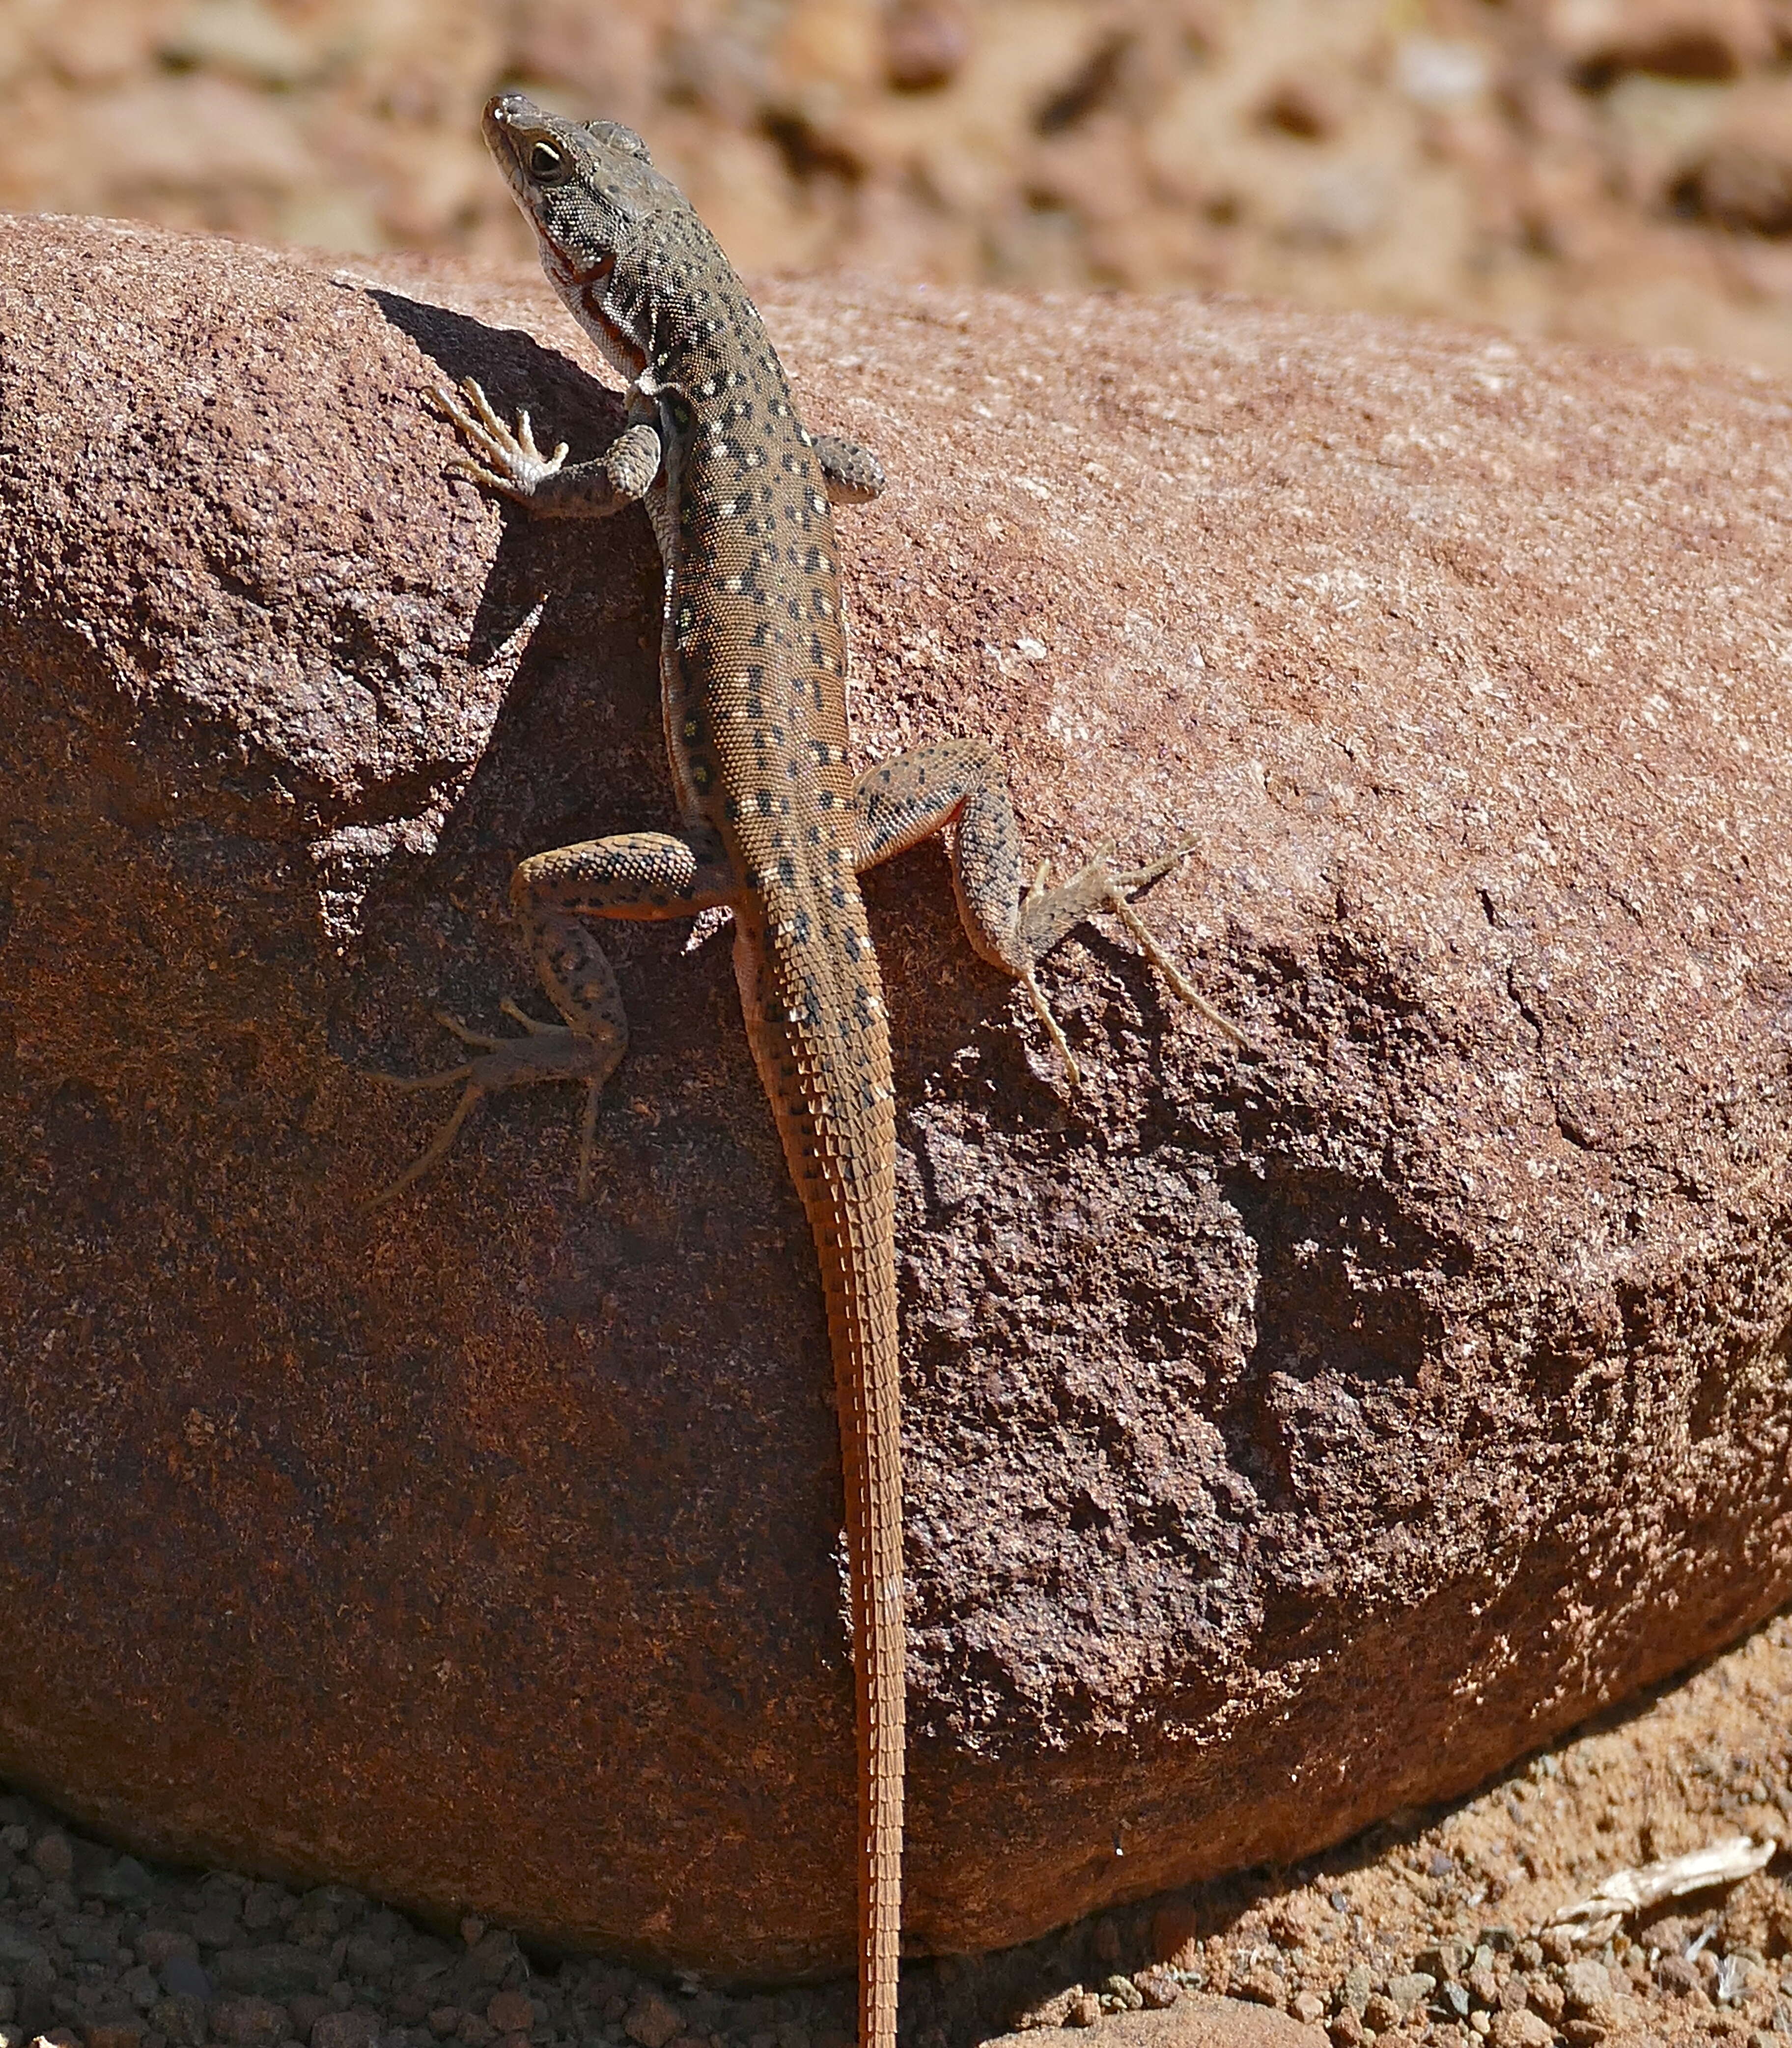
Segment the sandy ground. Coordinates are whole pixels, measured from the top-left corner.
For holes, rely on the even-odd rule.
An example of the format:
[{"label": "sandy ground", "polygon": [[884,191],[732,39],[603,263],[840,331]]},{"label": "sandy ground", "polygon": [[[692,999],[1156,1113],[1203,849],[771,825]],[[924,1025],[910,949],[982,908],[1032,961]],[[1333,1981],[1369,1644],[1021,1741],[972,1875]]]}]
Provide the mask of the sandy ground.
[{"label": "sandy ground", "polygon": [[[1780,1860],[1739,1883],[1665,1903],[1591,1948],[1551,1923],[1613,1872],[1736,1837],[1792,1839],[1792,1769],[1783,1703],[1792,1696],[1792,1619],[1780,1617],[1678,1684],[1604,1716],[1555,1749],[1524,1761],[1465,1802],[1399,1815],[1321,1858],[1141,1902],[995,1957],[918,1961],[904,1972],[902,2036],[915,2048],[966,2048],[1016,2026],[1100,2024],[1105,2013],[1206,1990],[1274,2006],[1326,2028],[1341,2048],[1387,2038],[1446,2048],[1732,2038],[1763,2048],[1792,2032],[1792,1899]],[[451,2039],[469,2048],[849,2048],[853,2008],[847,1984],[733,1996],[688,1976],[669,1984],[608,1964],[524,1954],[504,1932],[470,1919],[456,1932],[425,1930],[341,1885],[300,1891],[243,1875],[166,1871],[92,1844],[46,1809],[17,1793],[0,1802],[0,2048],[45,2032],[63,2048],[195,2048],[207,2039],[247,2048],[427,2048]]]},{"label": "sandy ground", "polygon": [[492,89],[519,84],[560,112],[622,118],[640,129],[745,270],[838,269],[1054,289],[1207,287],[1287,297],[1307,304],[1481,318],[1524,333],[1688,348],[1792,367],[1792,11],[1782,0],[0,0],[0,208],[110,215],[338,251],[524,254],[526,238],[478,139],[477,108]]}]

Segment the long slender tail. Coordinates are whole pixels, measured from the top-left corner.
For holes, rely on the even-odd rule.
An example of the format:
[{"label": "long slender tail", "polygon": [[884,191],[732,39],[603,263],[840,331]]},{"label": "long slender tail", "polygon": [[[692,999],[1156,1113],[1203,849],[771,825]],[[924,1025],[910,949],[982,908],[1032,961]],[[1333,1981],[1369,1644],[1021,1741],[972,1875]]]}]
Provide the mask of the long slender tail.
[{"label": "long slender tail", "polygon": [[875,960],[864,939],[853,970],[864,1002],[843,1014],[815,1015],[811,987],[764,948],[762,925],[737,908],[734,958],[749,1042],[817,1247],[836,1381],[843,1472],[856,1684],[859,1775],[859,2048],[894,2048],[897,2015],[904,1803],[905,1681],[899,1354],[895,1256],[895,1135],[889,1049]]},{"label": "long slender tail", "polygon": [[823,1239],[835,1236],[815,1220],[835,1367],[844,1473],[854,1643],[859,1755],[859,2038],[861,2048],[894,2048],[896,2021],[904,1808],[905,1662],[901,1522],[900,1434],[893,1232],[869,1243],[852,1228],[862,1213],[839,1233],[838,1254]]}]

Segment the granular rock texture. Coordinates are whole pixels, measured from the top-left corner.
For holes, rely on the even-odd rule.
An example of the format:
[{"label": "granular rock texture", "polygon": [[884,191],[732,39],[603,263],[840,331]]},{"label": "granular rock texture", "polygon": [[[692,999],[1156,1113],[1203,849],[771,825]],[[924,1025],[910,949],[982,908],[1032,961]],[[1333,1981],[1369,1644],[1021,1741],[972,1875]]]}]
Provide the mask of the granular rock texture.
[{"label": "granular rock texture", "polygon": [[[1335,1840],[1404,1802],[1442,1796],[1740,1631],[1787,1596],[1787,755],[1782,583],[1792,405],[1751,377],[1224,302],[1009,300],[890,288],[780,288],[763,304],[813,420],[876,445],[896,483],[844,531],[865,754],[954,732],[1001,742],[1038,853],[1198,844],[1148,913],[1253,1047],[1233,1052],[1107,937],[1066,944],[1049,978],[1088,1080],[1073,1095],[1008,987],[967,952],[935,850],[873,878],[899,1090],[912,1674],[911,1930],[942,1949],[1012,1941],[1109,1902]],[[0,1768],[132,1846],[357,1885],[443,1917],[474,1908],[533,1937],[757,1976],[840,1966],[850,1950],[852,1736],[829,1367],[810,1251],[741,1041],[725,946],[622,927],[614,945],[637,1037],[601,1116],[598,1184],[575,1199],[575,1105],[550,1090],[488,1104],[432,1181],[370,1222],[353,1210],[424,1143],[446,1102],[392,1096],[357,1069],[439,1064],[436,1006],[489,1024],[528,986],[501,912],[519,853],[667,816],[654,669],[657,572],[644,519],[536,533],[453,483],[420,386],[469,371],[590,453],[618,415],[559,354],[572,335],[534,283],[456,270],[328,274],[296,258],[90,223],[14,223],[0,250],[0,628],[5,829],[0,1433],[0,1632],[33,1647],[0,1701]]]},{"label": "granular rock texture", "polygon": [[[1562,1910],[1627,1864],[1736,1835],[1792,1838],[1792,1760],[1786,1753],[1784,1702],[1792,1682],[1792,1623],[1783,1615],[1658,1699],[1612,1713],[1447,1809],[1411,1810],[1302,1864],[1215,1881],[1083,1920],[1016,1949],[905,1963],[900,2019],[908,2048],[970,2048],[1016,2029],[1032,2038],[1070,2024],[1090,2048],[1296,2048],[1322,2020],[1334,2048],[1518,2048],[1518,2043],[1700,2043],[1744,2035],[1763,2048],[1792,2033],[1792,1892],[1776,1868],[1662,1903],[1590,1948],[1552,1924]],[[0,2048],[21,2048],[45,2030],[52,2048],[193,2048],[197,2041],[379,2048],[851,2048],[852,1979],[749,1992],[681,1974],[667,1984],[606,1960],[545,1957],[470,1916],[452,1936],[420,1928],[338,1883],[296,1892],[232,1872],[183,1872],[106,1850],[27,1798],[0,1795]]]}]

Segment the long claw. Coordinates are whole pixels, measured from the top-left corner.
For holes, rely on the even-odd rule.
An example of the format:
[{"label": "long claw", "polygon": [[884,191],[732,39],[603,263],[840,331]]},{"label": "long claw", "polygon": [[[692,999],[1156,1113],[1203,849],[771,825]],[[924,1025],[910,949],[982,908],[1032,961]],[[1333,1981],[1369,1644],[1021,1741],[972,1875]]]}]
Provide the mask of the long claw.
[{"label": "long claw", "polygon": [[[1188,1005],[1229,1041],[1242,1049],[1255,1049],[1248,1035],[1198,993],[1128,900],[1132,891],[1148,886],[1198,849],[1186,844],[1137,869],[1118,872],[1107,866],[1114,847],[1111,841],[1099,848],[1059,892],[1047,891],[1046,865],[1042,863],[1024,901],[1030,906],[1048,894],[1062,894],[1078,906],[1104,909],[1114,916],[1177,999]],[[1052,1015],[1030,965],[1019,972],[1031,1003],[1059,1050],[1073,1084],[1081,1080],[1080,1072],[1062,1030]]]},{"label": "long claw", "polygon": [[473,452],[450,458],[449,471],[521,502],[528,502],[536,484],[561,467],[569,451],[564,443],[558,445],[552,456],[544,457],[535,440],[528,410],[519,408],[514,431],[496,411],[477,379],[464,378],[457,390],[444,386],[430,386],[424,394],[430,408],[451,421]]},{"label": "long claw", "polygon": [[1190,844],[1176,849],[1144,867],[1124,874],[1115,875],[1111,878],[1117,886],[1130,893],[1144,888],[1170,871],[1181,862],[1197,851],[1196,844]]},{"label": "long claw", "polygon": [[1033,969],[1028,966],[1021,977],[1033,1009],[1044,1026],[1062,1059],[1072,1086],[1081,1084],[1081,1069],[1066,1038],[1045,999]]},{"label": "long claw", "polygon": [[1132,891],[1145,887],[1169,871],[1197,849],[1189,844],[1139,870],[1109,875],[1106,906],[1124,926],[1143,955],[1158,970],[1175,995],[1241,1049],[1255,1049],[1248,1036],[1200,995],[1172,960],[1128,898]]}]

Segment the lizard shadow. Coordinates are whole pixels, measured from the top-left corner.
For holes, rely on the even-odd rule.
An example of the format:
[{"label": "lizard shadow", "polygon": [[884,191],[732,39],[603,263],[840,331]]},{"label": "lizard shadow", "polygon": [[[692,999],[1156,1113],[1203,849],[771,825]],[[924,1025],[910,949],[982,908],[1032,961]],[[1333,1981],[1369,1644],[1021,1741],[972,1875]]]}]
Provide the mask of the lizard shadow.
[{"label": "lizard shadow", "polygon": [[[520,407],[537,424],[544,447],[564,439],[575,462],[597,456],[625,425],[622,398],[576,362],[520,329],[494,328],[474,317],[384,289],[356,285],[386,319],[441,369],[443,385],[459,386],[470,377],[479,382],[501,415],[513,421]],[[468,658],[480,665],[494,659],[536,609],[613,580],[605,573],[617,554],[628,549],[630,528],[644,529],[644,514],[621,514],[606,522],[542,521],[505,507],[504,532],[469,635]],[[441,420],[444,468],[463,450],[451,425]],[[424,395],[428,386],[420,389],[420,408],[432,418]]]},{"label": "lizard shadow", "polygon": [[[428,851],[390,859],[366,902],[361,956],[368,968],[385,951],[368,1007],[382,1008],[420,921],[434,925],[439,937],[431,956],[419,964],[425,989],[454,1010],[490,1014],[501,995],[544,1007],[534,973],[517,955],[505,906],[510,871],[524,855],[604,833],[663,828],[670,820],[658,678],[660,564],[644,510],[630,507],[604,521],[538,519],[466,482],[449,487],[478,495],[480,518],[501,525],[467,633],[465,660],[494,677],[487,727],[467,744],[467,767]],[[474,378],[505,417],[527,409],[546,446],[564,438],[578,460],[601,452],[623,425],[622,400],[575,363],[526,334],[387,290],[355,286],[440,370],[443,385]],[[685,927],[604,921],[601,941],[609,957],[651,1021],[659,983],[721,980],[710,961],[679,963]],[[420,391],[419,420],[439,429],[444,468],[461,450],[451,425],[430,414]],[[420,1033],[394,1013],[389,1036],[416,1046]],[[689,1020],[666,1019],[675,1041],[690,1036]],[[428,1005],[412,1003],[426,1038]]]},{"label": "lizard shadow", "polygon": [[[404,1199],[429,1208],[415,1224],[437,1269],[457,1276],[436,1306],[434,1342],[449,1356],[476,1352],[507,1313],[492,1247],[519,1228],[544,1245],[528,1263],[529,1341],[511,1346],[505,1369],[568,1415],[532,1481],[577,1499],[576,1539],[603,1564],[585,1585],[591,1633],[654,1711],[630,1712],[611,1693],[604,1712],[639,1738],[606,1737],[621,1775],[650,1768],[652,1725],[682,1685],[717,1716],[715,1744],[685,1767],[716,1798],[733,1795],[741,1754],[776,1754],[759,1721],[789,1692],[819,1727],[846,1717],[828,1753],[850,1757],[850,1702],[825,1656],[837,1633],[838,1577],[832,1561],[838,1481],[825,1315],[811,1277],[787,1250],[807,1235],[744,1041],[727,948],[706,946],[684,959],[688,925],[603,920],[596,933],[620,980],[634,1038],[624,1069],[600,1098],[590,1197],[573,1198],[579,1109],[567,1090],[520,1091],[482,1104],[451,1153]],[[491,680],[485,728],[469,735],[439,828],[420,852],[387,858],[363,903],[343,1035],[356,1065],[422,1073],[456,1057],[429,1019],[436,1007],[505,1034],[500,998],[548,1014],[505,909],[510,871],[523,855],[602,834],[666,828],[672,816],[660,706],[660,559],[643,510],[598,522],[538,520],[481,495],[480,522],[501,523],[474,607],[464,657]],[[368,295],[449,382],[474,376],[504,415],[527,406],[546,446],[563,437],[577,458],[598,453],[623,424],[621,400],[572,361],[526,335],[381,290]],[[402,1167],[453,1107],[452,1093],[379,1115],[377,1140]],[[714,1321],[715,1301],[772,1301],[766,1318]],[[769,1767],[756,1825],[777,1832],[776,1771]],[[459,444],[419,403],[420,424],[439,428],[444,467]],[[701,1482],[682,1464],[689,1443],[704,1445]],[[637,1468],[658,1458],[675,1476],[645,1481]],[[645,1636],[659,1648],[638,1666],[629,1646]]]}]

